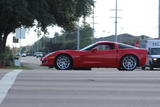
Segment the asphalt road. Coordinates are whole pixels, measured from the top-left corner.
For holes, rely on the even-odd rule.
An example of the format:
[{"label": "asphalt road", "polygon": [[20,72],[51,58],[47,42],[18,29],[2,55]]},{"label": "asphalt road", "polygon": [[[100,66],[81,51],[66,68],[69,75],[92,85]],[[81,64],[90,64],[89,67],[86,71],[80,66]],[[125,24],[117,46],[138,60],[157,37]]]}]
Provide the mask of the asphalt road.
[{"label": "asphalt road", "polygon": [[[78,71],[73,70],[69,71],[58,71],[54,69],[49,69],[46,67],[39,67],[39,61],[35,58],[30,57],[22,59],[24,63],[31,66],[33,70],[24,70],[19,73],[12,85],[6,94],[5,98],[1,101],[0,107],[160,107],[160,73],[158,70],[152,71],[146,70],[148,71],[142,71],[139,69],[132,71],[125,71],[121,72],[115,69],[94,69],[91,71],[82,71],[78,70]],[[0,70],[0,74],[3,74],[0,79],[0,100],[3,93],[1,87],[7,86],[8,82],[3,81],[2,77],[5,77],[7,73],[16,71],[7,70],[9,71]],[[10,76],[15,76],[14,74]]]}]

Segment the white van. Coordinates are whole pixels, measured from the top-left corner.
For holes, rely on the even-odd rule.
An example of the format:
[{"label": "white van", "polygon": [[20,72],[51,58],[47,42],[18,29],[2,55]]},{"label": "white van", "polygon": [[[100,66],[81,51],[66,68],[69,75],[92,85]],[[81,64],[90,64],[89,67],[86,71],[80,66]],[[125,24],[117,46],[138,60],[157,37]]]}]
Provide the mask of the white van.
[{"label": "white van", "polygon": [[144,69],[146,68],[144,67],[150,67],[150,70],[153,70],[155,68],[160,68],[160,39],[143,39],[145,40],[141,40],[140,43],[140,48],[144,48],[148,50],[148,60],[145,66],[141,68]]}]

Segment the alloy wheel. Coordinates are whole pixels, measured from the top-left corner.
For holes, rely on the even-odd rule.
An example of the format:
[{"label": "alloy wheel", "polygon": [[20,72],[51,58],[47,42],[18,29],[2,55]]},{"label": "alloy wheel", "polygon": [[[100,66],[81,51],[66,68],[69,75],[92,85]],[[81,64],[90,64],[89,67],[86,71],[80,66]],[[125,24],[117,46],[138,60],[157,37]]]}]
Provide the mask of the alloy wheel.
[{"label": "alloy wheel", "polygon": [[122,60],[122,67],[126,70],[131,71],[135,69],[137,65],[137,60],[134,56],[130,55],[125,56]]},{"label": "alloy wheel", "polygon": [[65,70],[70,69],[71,65],[71,60],[69,56],[65,55],[61,55],[57,57],[56,62],[56,68],[60,70]]}]

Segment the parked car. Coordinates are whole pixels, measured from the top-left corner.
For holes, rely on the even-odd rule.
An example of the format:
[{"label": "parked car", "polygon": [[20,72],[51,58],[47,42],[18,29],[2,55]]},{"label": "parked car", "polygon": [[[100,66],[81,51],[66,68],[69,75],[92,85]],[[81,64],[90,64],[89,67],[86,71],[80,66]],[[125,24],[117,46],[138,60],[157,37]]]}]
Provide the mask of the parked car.
[{"label": "parked car", "polygon": [[102,41],[95,43],[88,46],[80,50],[64,50],[53,52],[47,55],[42,58],[41,59],[42,64],[40,65],[43,66],[54,67],[59,70],[64,70],[82,68],[91,68],[95,67],[112,68],[116,68],[119,70],[125,70],[129,71],[134,70],[138,65],[138,67],[142,67],[145,65],[147,58],[147,51],[146,49],[142,49],[132,46],[125,44],[115,42],[105,41]]},{"label": "parked car", "polygon": [[36,52],[35,51],[34,56],[38,58],[39,57],[43,57],[43,52]]},{"label": "parked car", "polygon": [[26,57],[28,55],[26,53],[22,53],[22,57]]},{"label": "parked car", "polygon": [[18,57],[22,55],[20,54],[22,53],[18,52],[14,55]]},{"label": "parked car", "polygon": [[27,53],[27,56],[33,56],[33,53]]}]

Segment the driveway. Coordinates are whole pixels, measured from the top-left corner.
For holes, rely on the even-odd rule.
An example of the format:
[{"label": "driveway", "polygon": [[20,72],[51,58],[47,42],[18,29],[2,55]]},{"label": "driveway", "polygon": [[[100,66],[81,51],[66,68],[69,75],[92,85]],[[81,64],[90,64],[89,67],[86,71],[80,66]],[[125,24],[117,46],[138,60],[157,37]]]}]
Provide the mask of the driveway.
[{"label": "driveway", "polygon": [[48,67],[40,66],[41,63],[40,58],[32,57],[33,56],[28,56],[26,57],[22,57],[21,59],[21,63],[22,61],[23,65],[34,70],[37,69],[48,69]]}]

